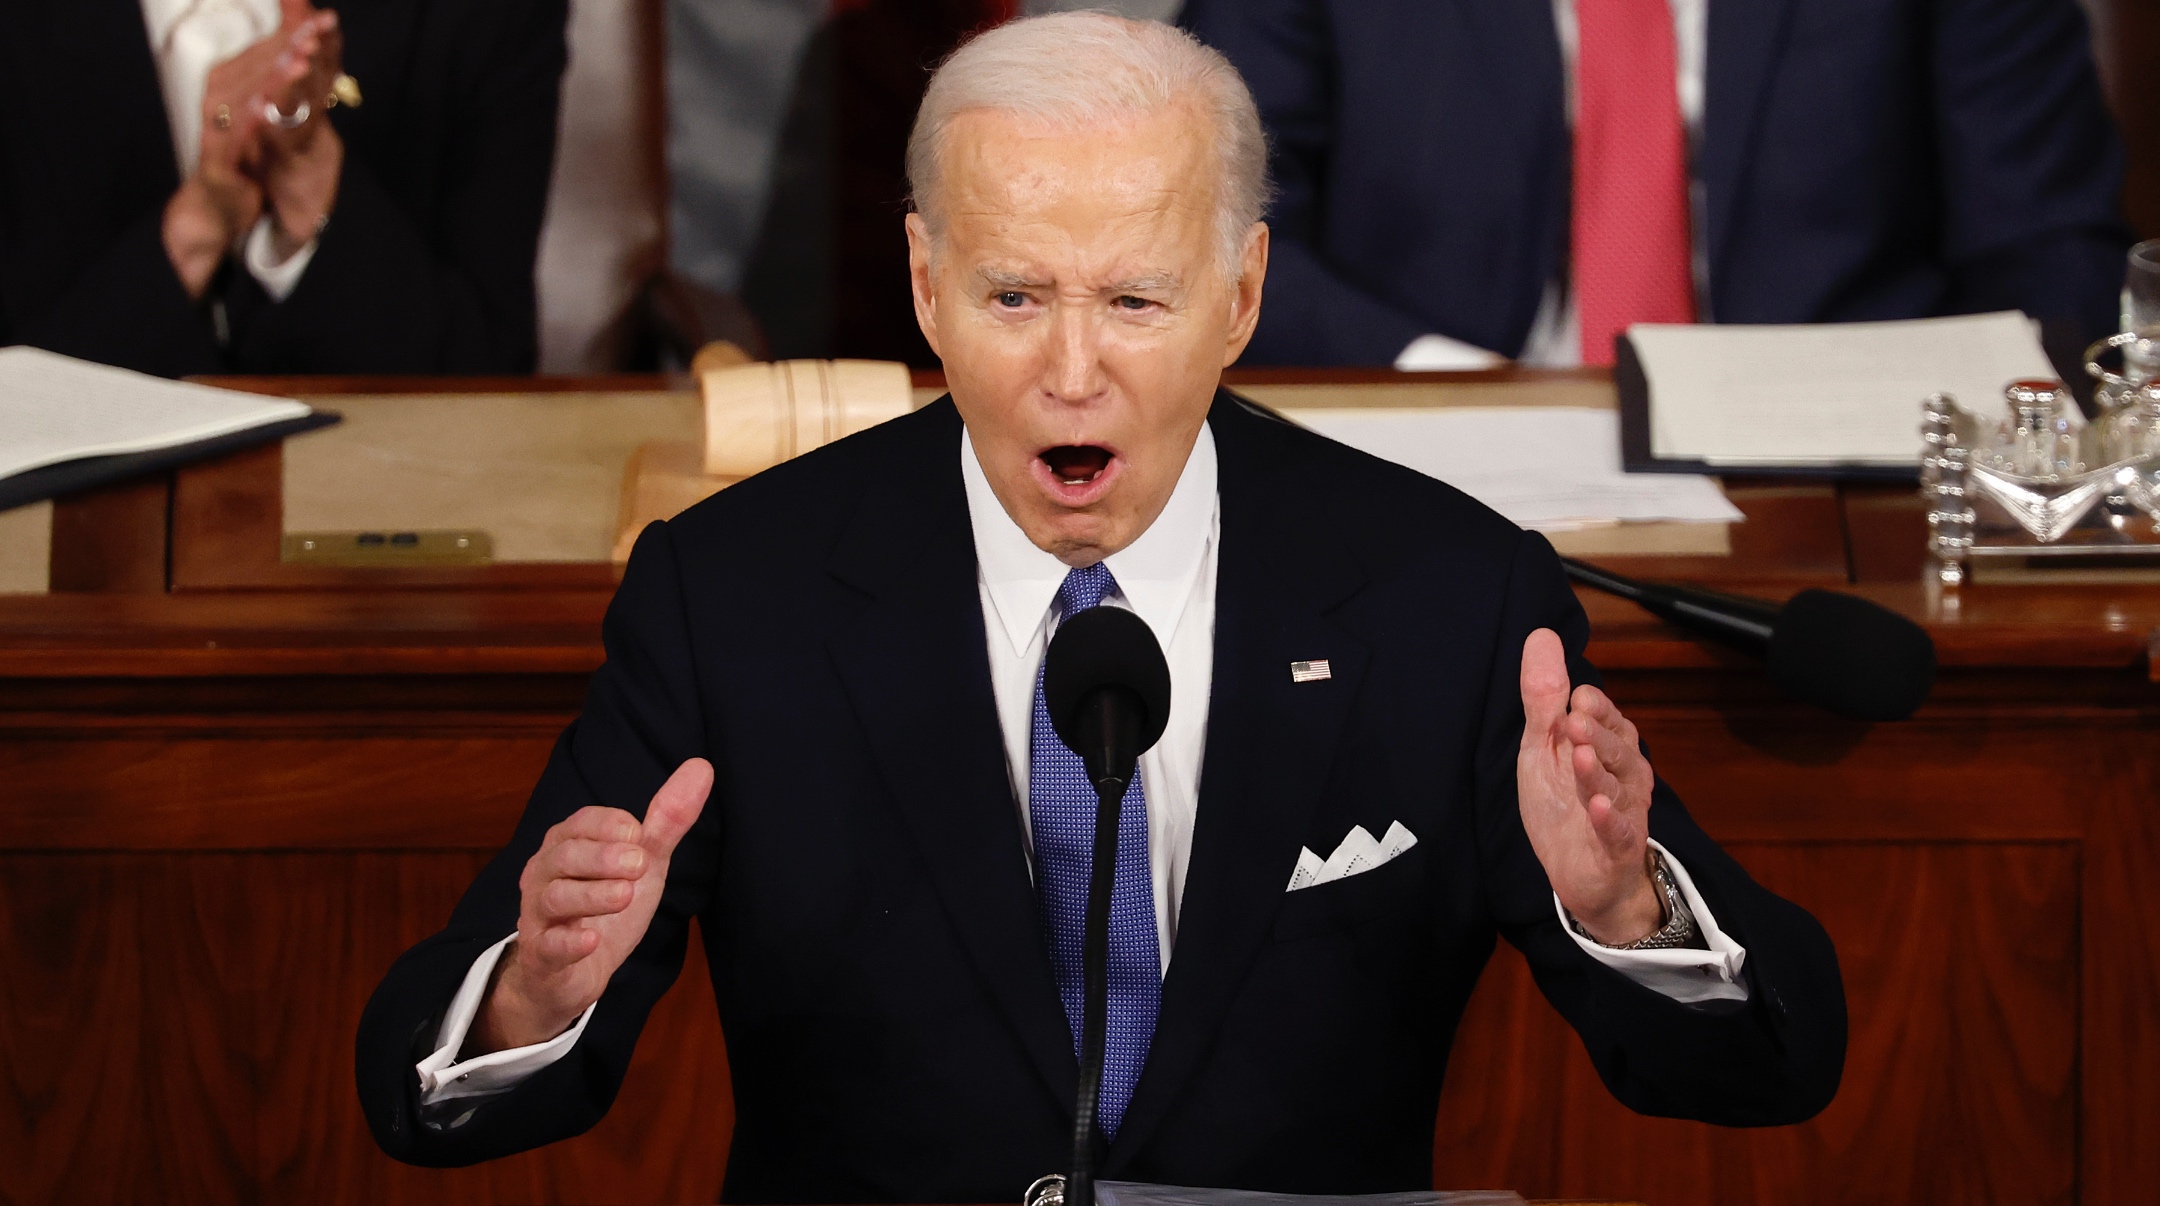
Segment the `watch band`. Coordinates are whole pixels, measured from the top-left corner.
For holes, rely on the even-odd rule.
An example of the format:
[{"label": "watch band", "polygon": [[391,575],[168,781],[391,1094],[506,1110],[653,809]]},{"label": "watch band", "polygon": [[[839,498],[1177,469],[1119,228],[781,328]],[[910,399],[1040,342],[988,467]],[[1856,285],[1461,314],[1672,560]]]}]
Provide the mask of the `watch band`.
[{"label": "watch band", "polygon": [[[1612,950],[1644,950],[1685,948],[1693,945],[1697,935],[1697,926],[1691,910],[1672,875],[1662,854],[1651,851],[1651,873],[1653,882],[1660,894],[1664,919],[1659,929],[1643,938],[1624,944],[1598,944]],[[1594,942],[1599,941],[1592,936],[1570,914],[1569,923],[1576,933]]]}]

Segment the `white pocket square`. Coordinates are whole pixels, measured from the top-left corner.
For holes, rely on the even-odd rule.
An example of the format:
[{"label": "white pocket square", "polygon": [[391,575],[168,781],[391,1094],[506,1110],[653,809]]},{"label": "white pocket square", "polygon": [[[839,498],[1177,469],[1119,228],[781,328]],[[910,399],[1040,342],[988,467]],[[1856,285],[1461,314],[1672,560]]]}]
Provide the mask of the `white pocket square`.
[{"label": "white pocket square", "polygon": [[1377,840],[1362,826],[1354,826],[1330,856],[1324,861],[1308,848],[1301,848],[1297,865],[1286,890],[1292,892],[1356,875],[1384,865],[1416,845],[1417,839],[1399,820],[1391,824],[1383,839]]}]

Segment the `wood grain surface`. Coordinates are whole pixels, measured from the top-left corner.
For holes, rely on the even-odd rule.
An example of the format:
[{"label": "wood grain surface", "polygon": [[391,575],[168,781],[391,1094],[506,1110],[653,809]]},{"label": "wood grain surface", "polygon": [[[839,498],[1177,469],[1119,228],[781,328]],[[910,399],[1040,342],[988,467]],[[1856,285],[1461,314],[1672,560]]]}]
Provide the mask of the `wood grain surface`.
[{"label": "wood grain surface", "polygon": [[1436,1184],[1514,1185],[1530,1196],[1626,1195],[1667,1206],[1724,1203],[2033,1203],[2074,1201],[2079,1083],[2077,953],[2065,939],[2076,934],[2080,903],[2076,844],[1731,843],[1728,847],[1762,882],[1814,911],[1837,943],[1853,1021],[1846,1077],[1834,1104],[1814,1121],[1795,1127],[1735,1131],[1634,1115],[1610,1099],[1574,1036],[1538,995],[1521,956],[1503,947],[1479,987],[1457,1041],[1441,1109],[1435,1160]]},{"label": "wood grain surface", "polygon": [[368,988],[400,951],[436,929],[485,856],[472,852],[149,855],[118,853],[0,855],[0,932],[11,970],[0,982],[0,1200],[12,1202],[711,1202],[718,1194],[732,1119],[725,1058],[700,950],[694,942],[682,983],[655,1010],[615,1111],[590,1134],[537,1153],[466,1170],[421,1170],[387,1160],[366,1133],[352,1086],[351,1045]]}]

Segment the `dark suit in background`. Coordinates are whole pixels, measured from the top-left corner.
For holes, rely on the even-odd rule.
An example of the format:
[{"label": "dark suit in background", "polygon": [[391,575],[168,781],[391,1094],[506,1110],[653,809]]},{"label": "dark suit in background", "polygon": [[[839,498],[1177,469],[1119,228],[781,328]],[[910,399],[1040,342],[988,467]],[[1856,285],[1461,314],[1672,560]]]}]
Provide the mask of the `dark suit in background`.
[{"label": "dark suit in background", "polygon": [[[566,0],[344,0],[336,5],[345,39],[344,64],[364,88],[364,106],[329,113],[347,148],[337,202],[314,257],[292,295],[276,304],[232,256],[200,302],[189,299],[166,257],[161,231],[164,206],[180,183],[154,61],[137,0],[0,0],[0,345],[20,343],[169,376],[202,373],[528,372],[537,361],[534,265],[553,156],[559,83],[565,62]],[[224,301],[231,339],[220,347],[211,312],[213,299]]]},{"label": "dark suit in background", "polygon": [[[1709,5],[1703,127],[1692,169],[1706,196],[1696,215],[1709,278],[1697,310],[1711,322],[1780,323],[1902,318],[2009,308],[2076,323],[2090,338],[2112,331],[2129,235],[2119,216],[2123,156],[2097,84],[2084,18],[2074,0],[1720,0]],[[1239,66],[1270,130],[1277,184],[1268,298],[1247,363],[1387,364],[1421,334],[1441,334],[1512,356],[1521,352],[1547,283],[1563,271],[1569,242],[1571,152],[1561,57],[1551,0],[1189,0],[1181,20]]]},{"label": "dark suit in background", "polygon": [[[399,959],[366,1010],[356,1050],[363,1111],[386,1152],[415,1164],[462,1165],[564,1138],[594,1126],[612,1101],[647,1013],[679,972],[691,917],[699,920],[729,1049],[737,1116],[725,1196],[736,1202],[1015,1201],[1032,1179],[1066,1165],[1076,1063],[1041,932],[992,692],[954,408],[948,400],[774,468],[643,534],[605,624],[608,657],[508,846],[478,878],[443,931]],[[1842,1069],[1846,1019],[1834,950],[1810,915],[1759,887],[1697,828],[1669,789],[1658,786],[1650,829],[1689,870],[1718,923],[1747,948],[1748,1001],[1682,1005],[1596,962],[1564,932],[1516,807],[1520,653],[1529,631],[1555,627],[1582,682],[1587,624],[1550,547],[1449,487],[1272,419],[1220,394],[1209,417],[1219,455],[1220,533],[1213,685],[1192,858],[1152,1051],[1102,1170],[1106,1177],[1290,1191],[1406,1190],[1430,1186],[1435,1109],[1454,1029],[1499,933],[1518,946],[1617,1096],[1636,1110],[1743,1126],[1798,1121],[1829,1102]],[[693,755],[715,764],[712,798],[675,853],[658,913],[569,1054],[451,1127],[423,1120],[414,1065],[434,1048],[439,1020],[478,953],[516,928],[520,873],[549,827],[588,804],[642,811],[664,777]],[[1380,869],[1287,894],[1300,846],[1330,852],[1355,825],[1379,834],[1400,820],[1419,842]],[[1293,684],[1291,660],[1330,658],[1330,681]]]}]

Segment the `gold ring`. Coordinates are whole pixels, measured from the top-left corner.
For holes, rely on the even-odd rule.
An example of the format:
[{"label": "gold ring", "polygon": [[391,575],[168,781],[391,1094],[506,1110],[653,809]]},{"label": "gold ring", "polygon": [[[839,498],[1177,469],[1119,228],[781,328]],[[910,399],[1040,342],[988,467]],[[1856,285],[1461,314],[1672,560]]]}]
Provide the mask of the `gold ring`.
[{"label": "gold ring", "polygon": [[325,98],[325,107],[329,108],[339,104],[354,108],[360,107],[364,101],[357,79],[350,74],[342,73],[333,81],[330,95]]},{"label": "gold ring", "polygon": [[215,110],[214,123],[220,130],[228,130],[232,128],[233,120],[230,108],[227,104],[219,104]]}]

